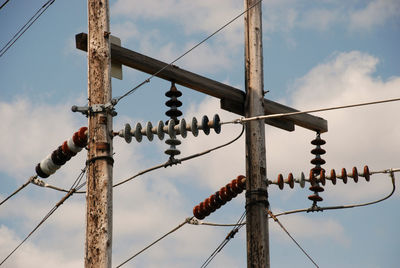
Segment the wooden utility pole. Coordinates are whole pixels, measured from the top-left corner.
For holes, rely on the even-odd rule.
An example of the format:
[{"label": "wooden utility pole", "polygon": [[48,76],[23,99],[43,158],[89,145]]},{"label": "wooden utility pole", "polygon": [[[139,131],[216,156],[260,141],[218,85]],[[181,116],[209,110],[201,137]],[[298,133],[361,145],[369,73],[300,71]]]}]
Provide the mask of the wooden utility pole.
[{"label": "wooden utility pole", "polygon": [[104,106],[111,101],[111,78],[110,74],[111,58],[111,54],[109,36],[109,5],[108,0],[88,0],[88,24],[89,28],[88,49],[88,86],[89,108],[89,142],[87,184],[87,206],[86,229],[85,262],[85,267],[107,268],[111,267],[112,247],[112,141],[110,134],[112,127],[112,117],[109,110]]},{"label": "wooden utility pole", "polygon": [[[246,214],[247,252],[247,267],[270,267],[269,254],[269,236],[267,211],[268,207],[268,199],[266,177],[265,127],[263,121],[258,120],[246,123]],[[263,115],[264,111],[263,58],[262,41],[262,10],[261,1],[255,0],[245,0],[245,9],[251,8],[245,13],[245,88],[246,92],[245,109],[245,116],[248,117]]]}]

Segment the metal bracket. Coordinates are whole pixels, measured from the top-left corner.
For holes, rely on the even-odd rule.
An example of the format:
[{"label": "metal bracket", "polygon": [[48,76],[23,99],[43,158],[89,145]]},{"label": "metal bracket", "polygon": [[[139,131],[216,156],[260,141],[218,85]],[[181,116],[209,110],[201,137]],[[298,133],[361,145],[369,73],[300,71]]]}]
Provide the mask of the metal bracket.
[{"label": "metal bracket", "polygon": [[109,102],[105,104],[95,104],[89,107],[90,106],[78,106],[74,105],[71,107],[71,111],[74,112],[79,112],[83,114],[87,117],[90,115],[88,114],[97,113],[110,113],[113,117],[117,115],[117,113],[114,108],[114,99]]}]

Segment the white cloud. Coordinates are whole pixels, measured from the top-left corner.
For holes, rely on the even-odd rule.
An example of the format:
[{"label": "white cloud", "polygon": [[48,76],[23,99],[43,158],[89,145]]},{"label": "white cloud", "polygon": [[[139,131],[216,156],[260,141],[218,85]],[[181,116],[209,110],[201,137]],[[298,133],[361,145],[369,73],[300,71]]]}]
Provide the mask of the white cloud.
[{"label": "white cloud", "polygon": [[[172,168],[162,169],[146,175],[114,190],[114,263],[118,263],[177,225],[190,215],[193,206],[240,174],[245,174],[244,142],[243,137],[234,144]],[[398,103],[323,113],[329,124],[329,132],[321,136],[327,141],[326,169],[357,166],[360,170],[364,164],[369,164],[372,170],[395,167],[400,130],[397,125],[381,118],[392,120],[398,109]],[[303,77],[293,83],[290,104],[299,109],[315,108],[388,98],[399,97],[400,79],[396,77],[386,80],[373,76],[379,62],[377,58],[364,53],[355,51],[344,53],[336,53],[331,58],[312,69]],[[0,103],[1,118],[6,128],[13,136],[3,133],[0,140],[4,149],[0,170],[14,176],[16,169],[21,175],[20,181],[34,170],[32,166],[71,134],[79,127],[75,119],[62,111],[68,111],[70,106],[32,104],[27,99],[6,103]],[[13,267],[24,267],[28,261],[35,263],[38,250],[47,251],[49,263],[41,267],[52,267],[56,264],[61,267],[80,266],[82,261],[84,234],[84,198],[75,196],[61,207],[19,251],[18,255],[12,257],[7,264]],[[145,267],[170,266],[186,267],[188,263],[199,264],[210,252],[210,244],[214,246],[217,237],[223,239],[227,231],[197,226],[186,226],[132,262]],[[1,244],[1,255],[5,256],[8,252],[41,218],[54,203],[60,199],[61,194],[35,188],[33,195],[29,190],[8,202],[0,211],[0,218],[5,222],[16,221],[24,224],[5,225],[0,229],[5,242]],[[310,140],[314,138],[314,133],[298,128],[293,134],[273,128],[267,128],[267,156],[268,177],[274,181],[276,174],[292,172],[296,175],[311,168]],[[323,218],[310,218],[303,216],[286,216],[282,222],[300,239],[327,239],[346,246],[352,241],[347,236],[348,230],[339,221]],[[326,204],[337,203],[360,202],[379,197],[389,189],[389,182],[374,174],[372,182],[355,184],[350,181],[347,186],[327,186],[323,196]],[[115,141],[115,180],[127,177],[136,171],[154,164],[158,157],[148,158],[143,154],[144,145],[133,143],[127,145],[120,139]],[[240,126],[223,125],[221,134],[212,133],[208,136],[200,133],[198,138],[185,138],[179,148],[184,156],[196,153],[231,140],[240,132]],[[219,102],[207,97],[202,103],[192,105],[183,116],[188,120],[194,115],[199,119],[204,115],[212,117],[216,110],[224,122],[238,116],[219,110]],[[70,160],[70,165],[48,180],[52,183],[71,184],[85,158],[83,153],[80,159]],[[216,258],[216,263],[230,261],[233,266],[238,257],[226,251]],[[291,201],[292,195],[302,196],[305,203],[308,190],[290,191],[290,195],[281,195],[281,200]],[[226,213],[215,213],[214,218],[231,223],[236,216]],[[243,204],[242,196],[226,207],[226,211]],[[277,189],[273,184],[270,195],[276,195]],[[51,131],[42,126],[44,121],[52,127]],[[272,231],[281,233],[275,225],[271,223]],[[177,262],[176,256],[182,256],[183,250],[185,259]],[[13,210],[16,205],[21,210]],[[311,233],[307,230],[318,230]]]},{"label": "white cloud", "polygon": [[350,15],[350,24],[351,28],[356,29],[364,29],[368,30],[378,26],[384,25],[387,21],[400,16],[400,2],[396,0],[373,0],[368,3],[363,9],[357,10]]}]

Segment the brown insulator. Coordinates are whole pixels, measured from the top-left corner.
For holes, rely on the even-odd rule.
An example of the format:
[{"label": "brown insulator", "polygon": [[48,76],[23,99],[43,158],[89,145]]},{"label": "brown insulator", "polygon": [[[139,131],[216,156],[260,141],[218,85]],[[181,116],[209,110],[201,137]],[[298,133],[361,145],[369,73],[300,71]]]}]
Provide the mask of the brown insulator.
[{"label": "brown insulator", "polygon": [[330,180],[331,180],[333,185],[336,185],[336,180],[337,182],[336,178],[337,179],[335,170],[333,168],[330,173]]},{"label": "brown insulator", "polygon": [[324,190],[324,188],[318,185],[314,185],[314,186],[309,187],[309,191],[310,190],[314,192],[323,192]]},{"label": "brown insulator", "polygon": [[211,201],[210,197],[204,200],[205,206],[207,211],[210,211],[211,214],[213,212],[217,209],[212,205]]},{"label": "brown insulator", "polygon": [[320,174],[319,180],[324,187],[326,183],[325,170],[323,169],[321,169]]},{"label": "brown insulator", "polygon": [[238,185],[242,190],[246,189],[246,177],[242,175],[239,175],[236,179],[238,183]]},{"label": "brown insulator", "polygon": [[226,191],[228,196],[232,198],[236,197],[238,194],[232,190],[231,184],[229,182],[225,187]]},{"label": "brown insulator", "polygon": [[311,154],[317,155],[321,155],[326,153],[327,152],[323,149],[319,147],[314,148],[316,149],[311,150]]},{"label": "brown insulator", "polygon": [[323,201],[323,198],[316,194],[314,195],[312,195],[308,196],[308,199],[314,202],[318,202]]},{"label": "brown insulator", "polygon": [[319,156],[318,154],[316,158],[315,156],[315,158],[311,160],[311,164],[316,165],[322,165],[326,163],[327,162],[323,159],[319,157]]},{"label": "brown insulator", "polygon": [[355,183],[359,182],[358,181],[358,172],[356,167],[353,167],[352,172],[352,177]]},{"label": "brown insulator", "polygon": [[363,171],[363,176],[368,183],[370,180],[370,174],[369,167],[366,165],[365,164]]},{"label": "brown insulator", "polygon": [[221,203],[217,201],[218,199],[216,195],[214,194],[210,196],[211,205],[215,208],[218,209],[221,207]]},{"label": "brown insulator", "polygon": [[347,178],[348,180],[347,176],[347,172],[345,168],[342,168],[341,173],[341,177],[340,177],[343,181],[344,184],[348,183],[347,182]]},{"label": "brown insulator", "polygon": [[193,214],[197,219],[201,220],[205,218],[205,215],[200,212],[200,206],[198,205],[194,207],[193,210]]},{"label": "brown insulator", "polygon": [[316,185],[317,183],[317,182],[316,178],[312,169],[311,168],[309,175],[309,180],[311,185]]},{"label": "brown insulator", "polygon": [[289,173],[287,180],[286,179],[285,183],[289,184],[290,188],[294,188],[294,178],[292,173]]},{"label": "brown insulator", "polygon": [[277,184],[279,187],[279,189],[283,190],[284,186],[284,182],[283,175],[281,174],[279,174],[277,180]]},{"label": "brown insulator", "polygon": [[201,214],[205,216],[206,217],[210,215],[211,211],[208,210],[206,206],[204,201],[199,204],[200,208],[200,210]]},{"label": "brown insulator", "polygon": [[222,187],[219,192],[219,195],[222,201],[228,202],[229,201],[233,198],[232,197],[228,195],[226,188],[227,187]]},{"label": "brown insulator", "polygon": [[314,145],[318,146],[326,144],[326,141],[320,138],[319,133],[317,137],[317,138],[311,141],[311,144]]}]

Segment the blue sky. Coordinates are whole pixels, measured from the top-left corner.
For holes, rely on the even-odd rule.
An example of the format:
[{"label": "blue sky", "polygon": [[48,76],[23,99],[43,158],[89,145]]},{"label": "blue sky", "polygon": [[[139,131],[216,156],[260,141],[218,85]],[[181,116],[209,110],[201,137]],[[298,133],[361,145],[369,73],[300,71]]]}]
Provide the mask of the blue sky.
[{"label": "blue sky", "polygon": [[[400,55],[397,51],[400,43],[400,2],[395,0],[337,1],[263,0],[264,83],[269,92],[267,97],[299,109],[309,109],[400,97]],[[0,201],[33,175],[35,165],[87,122],[84,116],[70,112],[71,105],[85,105],[87,96],[87,62],[85,53],[74,48],[74,34],[87,31],[86,1],[66,1],[56,0],[39,19],[0,59],[0,118],[2,125],[0,136]],[[191,215],[192,208],[238,175],[245,173],[244,142],[243,137],[231,146],[175,167],[154,171],[114,190],[113,266],[117,265]],[[281,221],[321,267],[396,267],[399,262],[399,217],[397,211],[399,197],[398,190],[391,199],[379,204],[362,208],[281,217]],[[118,0],[110,2],[112,34],[121,38],[123,46],[167,62],[172,60],[242,11],[243,1],[184,1],[178,0],[156,1],[135,1]],[[326,140],[326,170],[368,166],[374,171],[399,167],[400,127],[397,123],[398,103],[380,105],[318,114],[328,120],[329,131],[321,136]],[[74,195],[5,263],[3,267],[83,267],[85,223],[85,196]],[[227,228],[188,225],[128,263],[125,267],[199,267],[229,232]],[[243,50],[243,17],[178,62],[178,66],[242,89],[244,85]],[[31,185],[0,207],[0,260],[7,255],[61,198],[63,194]],[[316,134],[299,127],[290,133],[266,125],[267,177],[274,181],[280,172],[285,176],[291,171],[297,178],[302,170],[306,175],[311,167],[311,141]],[[117,131],[126,123],[166,121],[165,92],[170,88],[168,82],[155,78],[118,104],[113,128]],[[117,137],[114,141],[115,152],[114,181],[118,182],[142,170],[166,161],[165,144],[159,140],[128,143]],[[388,175],[374,175],[369,183],[364,182],[332,185],[328,182],[323,193],[323,206],[350,204],[376,200],[390,192],[391,184]],[[270,241],[271,263],[273,267],[313,267],[309,261],[274,222],[270,222]],[[11,0],[0,11],[0,46],[5,45],[18,29],[43,5],[44,1]],[[219,109],[218,101],[178,85],[182,93],[182,111],[185,119],[218,113],[223,121],[238,117]],[[189,134],[179,147],[182,156],[199,152],[234,138],[241,131],[239,126],[224,126],[220,134],[200,135],[196,139]],[[308,190],[299,188],[279,190],[274,184],[269,189],[271,209],[276,212],[309,207]],[[244,227],[208,267],[244,267],[246,263],[246,241]],[[86,161],[84,151],[45,181],[66,188],[72,184]],[[240,196],[204,220],[209,222],[234,223],[244,211],[244,197]],[[119,96],[144,80],[148,75],[124,67],[124,80],[112,80],[113,96]]]}]

